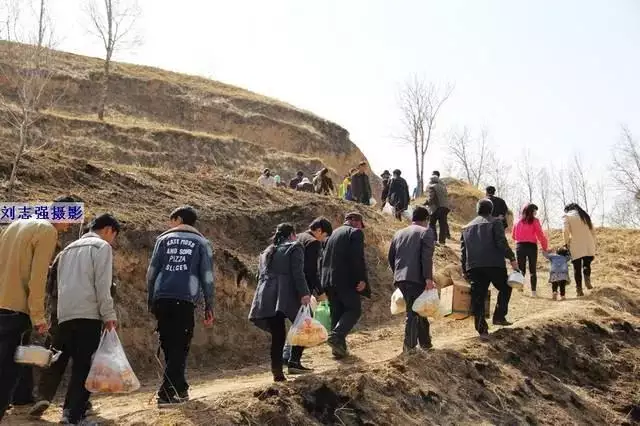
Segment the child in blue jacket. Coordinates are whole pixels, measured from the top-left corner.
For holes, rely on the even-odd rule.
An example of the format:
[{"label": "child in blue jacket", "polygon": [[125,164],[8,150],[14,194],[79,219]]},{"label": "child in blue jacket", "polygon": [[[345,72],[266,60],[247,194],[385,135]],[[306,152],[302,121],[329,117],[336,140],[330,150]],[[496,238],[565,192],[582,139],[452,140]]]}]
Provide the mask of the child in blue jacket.
[{"label": "child in blue jacket", "polygon": [[544,256],[550,261],[550,276],[549,281],[552,285],[553,297],[552,295],[553,300],[558,300],[558,290],[560,294],[560,300],[565,300],[565,289],[570,280],[569,275],[569,269],[568,265],[571,259],[568,249],[564,247],[557,249],[555,253],[549,252],[543,252]]}]

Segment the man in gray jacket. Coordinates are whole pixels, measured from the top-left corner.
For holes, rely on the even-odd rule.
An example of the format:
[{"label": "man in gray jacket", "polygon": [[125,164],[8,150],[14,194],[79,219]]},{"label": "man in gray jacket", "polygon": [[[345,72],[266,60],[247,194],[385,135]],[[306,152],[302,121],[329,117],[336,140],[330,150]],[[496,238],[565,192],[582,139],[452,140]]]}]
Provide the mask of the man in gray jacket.
[{"label": "man in gray jacket", "polygon": [[113,270],[112,245],[121,228],[117,220],[109,214],[103,214],[92,221],[89,227],[90,231],[68,246],[59,254],[57,275],[58,291],[57,315],[59,326],[53,340],[53,347],[62,351],[61,358],[42,374],[54,375],[57,381],[63,375],[70,358],[72,361],[72,372],[63,408],[62,424],[77,424],[84,418],[90,394],[84,386],[90,370],[93,355],[98,348],[103,328],[110,330],[116,329],[116,314],[111,293]]},{"label": "man in gray jacket", "polygon": [[[440,244],[445,244],[449,236],[448,215],[450,211],[448,199],[448,193],[446,185],[440,178],[440,171],[434,171],[427,189],[427,200],[424,204],[428,207],[430,214],[430,226],[433,230]],[[439,224],[439,230],[436,230],[436,224]]]},{"label": "man in gray jacket", "polygon": [[471,283],[471,301],[475,322],[475,327],[482,338],[486,338],[488,334],[488,326],[485,318],[485,301],[490,283],[494,285],[499,292],[493,318],[493,324],[507,326],[512,324],[506,320],[512,288],[508,285],[508,278],[505,258],[509,260],[513,269],[517,270],[516,258],[506,238],[502,221],[492,217],[493,205],[489,199],[483,199],[478,202],[477,209],[478,217],[463,228],[461,240],[461,261],[464,275]]},{"label": "man in gray jacket", "polygon": [[427,208],[418,206],[413,212],[412,225],[397,232],[392,240],[388,255],[389,264],[394,274],[394,283],[401,291],[406,303],[406,311],[407,315],[405,328],[404,347],[405,353],[415,348],[419,342],[423,350],[430,349],[432,345],[429,330],[430,326],[427,318],[421,317],[412,310],[413,304],[418,297],[426,290],[436,288],[433,278],[433,257],[435,241],[433,230],[429,228],[429,213]]}]

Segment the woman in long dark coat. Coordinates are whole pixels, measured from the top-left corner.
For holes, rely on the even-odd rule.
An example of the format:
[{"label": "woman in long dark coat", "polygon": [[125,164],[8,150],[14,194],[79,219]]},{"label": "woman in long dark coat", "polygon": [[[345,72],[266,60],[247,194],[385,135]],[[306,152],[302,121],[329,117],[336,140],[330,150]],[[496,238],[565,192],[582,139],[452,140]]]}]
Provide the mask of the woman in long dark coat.
[{"label": "woman in long dark coat", "polygon": [[258,284],[249,315],[249,319],[258,327],[272,334],[271,353],[271,364],[274,381],[286,381],[283,370],[282,352],[286,341],[286,332],[285,319],[294,320],[301,306],[309,304],[310,300],[310,292],[304,276],[304,250],[301,244],[297,243],[294,227],[290,224],[286,223],[278,225],[272,244],[260,255],[259,275]]}]

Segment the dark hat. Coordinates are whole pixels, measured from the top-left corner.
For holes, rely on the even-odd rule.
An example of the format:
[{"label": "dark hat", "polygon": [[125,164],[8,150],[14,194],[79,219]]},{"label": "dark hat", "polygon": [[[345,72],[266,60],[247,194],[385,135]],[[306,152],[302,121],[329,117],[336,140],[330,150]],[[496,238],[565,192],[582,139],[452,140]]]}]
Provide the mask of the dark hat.
[{"label": "dark hat", "polygon": [[263,171],[263,175],[264,174],[271,171],[270,170],[269,168],[265,168]]},{"label": "dark hat", "polygon": [[297,174],[298,177],[300,177],[304,176],[304,172],[302,171],[298,171]]},{"label": "dark hat", "polygon": [[388,170],[384,170],[382,174],[381,173],[381,177],[389,176],[391,175],[389,171]]},{"label": "dark hat", "polygon": [[352,221],[361,222],[362,224],[362,228],[365,228],[365,225],[363,217],[360,213],[356,212],[349,212],[345,217],[345,221]]}]

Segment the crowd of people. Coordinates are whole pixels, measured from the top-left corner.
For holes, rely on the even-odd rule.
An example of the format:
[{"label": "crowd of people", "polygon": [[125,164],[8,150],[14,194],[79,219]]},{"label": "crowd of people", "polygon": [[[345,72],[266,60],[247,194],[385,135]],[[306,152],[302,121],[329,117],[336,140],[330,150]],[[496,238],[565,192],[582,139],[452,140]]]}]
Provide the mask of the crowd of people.
[{"label": "crowd of people", "polygon": [[[62,423],[79,425],[91,408],[85,382],[103,330],[115,330],[118,324],[114,306],[113,245],[122,228],[117,219],[107,213],[94,218],[80,239],[63,248],[57,247],[58,235],[68,230],[71,224],[32,219],[14,221],[0,234],[0,320],[0,420],[9,405],[31,405],[30,415],[41,416],[53,401],[68,362],[72,362],[71,376],[64,402]],[[284,223],[277,226],[271,243],[260,256],[257,287],[248,320],[271,334],[271,367],[274,381],[286,381],[285,366],[290,376],[312,371],[301,363],[303,347],[286,345],[286,320],[294,321],[300,307],[311,304],[312,297],[329,302],[332,318],[327,340],[335,359],[348,357],[347,337],[362,316],[362,297],[372,296],[365,257],[365,223],[362,214],[353,211],[345,216],[343,224],[334,230],[330,221],[318,216],[301,235],[292,224]],[[475,327],[481,338],[487,338],[489,329],[485,316],[485,300],[491,283],[499,291],[492,321],[494,325],[510,326],[507,316],[511,292],[505,258],[514,271],[529,272],[532,295],[536,297],[538,242],[550,264],[550,279],[554,299],[564,299],[570,278],[568,264],[572,262],[578,297],[583,295],[582,283],[591,290],[591,265],[595,255],[595,235],[590,217],[580,206],[571,203],[565,207],[564,226],[565,246],[550,251],[533,203],[525,205],[511,232],[517,247],[514,254],[506,237],[508,207],[492,187],[486,187],[486,197],[477,203],[477,217],[464,227],[460,236],[462,273],[471,285],[471,306]],[[164,379],[157,392],[158,407],[180,404],[189,398],[185,368],[195,324],[195,309],[200,300],[204,300],[204,326],[214,323],[214,298],[213,249],[206,237],[195,228],[198,213],[191,207],[183,205],[169,214],[170,228],[157,238],[147,272],[148,308],[157,320],[157,330],[165,361]],[[405,350],[432,348],[429,321],[412,310],[412,306],[423,291],[434,289],[433,258],[435,246],[451,237],[447,217],[450,211],[447,187],[435,170],[426,189],[426,203],[410,208],[409,189],[399,170],[383,173],[382,205],[391,205],[399,219],[409,210],[411,224],[395,234],[387,254],[395,285],[406,301]],[[29,342],[32,329],[46,338],[45,344],[62,351],[63,356],[50,367],[41,371],[38,395],[34,396],[32,369],[15,363],[14,355],[18,346]],[[339,194],[355,202],[368,205],[373,195],[364,162],[339,185]],[[310,182],[300,171],[288,187],[299,189],[310,184],[317,194],[330,195],[336,190],[325,168]],[[267,187],[277,187],[281,182],[266,169],[258,183]],[[61,197],[55,202],[73,202],[73,197]]]}]

